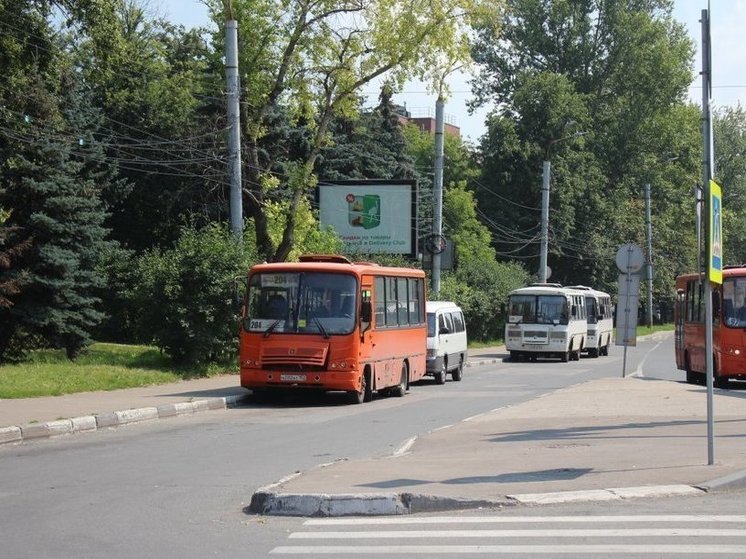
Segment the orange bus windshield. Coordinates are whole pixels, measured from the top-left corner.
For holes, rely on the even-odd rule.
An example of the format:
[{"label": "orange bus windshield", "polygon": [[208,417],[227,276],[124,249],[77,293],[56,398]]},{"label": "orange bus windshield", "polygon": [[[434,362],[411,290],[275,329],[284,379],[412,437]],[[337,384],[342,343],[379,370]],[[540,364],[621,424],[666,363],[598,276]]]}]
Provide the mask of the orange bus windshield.
[{"label": "orange bus windshield", "polygon": [[723,321],[726,326],[734,328],[742,328],[746,327],[746,277],[733,277],[725,279],[722,286],[723,302]]},{"label": "orange bus windshield", "polygon": [[244,324],[246,331],[261,333],[268,337],[275,333],[320,334],[326,338],[330,336],[352,334],[356,325],[357,294],[359,290],[358,280],[353,274],[311,271],[295,272],[273,272],[253,273],[249,280],[247,298],[247,316]]}]

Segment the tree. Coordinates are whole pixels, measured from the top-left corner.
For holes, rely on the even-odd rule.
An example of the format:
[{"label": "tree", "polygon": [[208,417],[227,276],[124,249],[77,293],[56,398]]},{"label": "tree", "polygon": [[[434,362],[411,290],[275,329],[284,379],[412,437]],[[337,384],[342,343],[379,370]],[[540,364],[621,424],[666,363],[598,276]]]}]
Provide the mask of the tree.
[{"label": "tree", "polygon": [[[327,144],[330,124],[336,115],[351,116],[357,108],[357,96],[363,86],[384,75],[396,88],[411,77],[430,78],[442,55],[449,60],[464,58],[468,55],[464,24],[481,14],[479,0],[437,1],[419,1],[384,0],[373,2],[354,0],[295,0],[288,2],[273,0],[235,0],[228,16],[239,21],[239,29],[248,30],[242,35],[239,63],[243,88],[244,113],[242,131],[247,159],[244,164],[244,207],[256,224],[257,245],[264,256],[271,260],[285,260],[294,244],[295,211],[315,186],[314,168],[322,148]],[[275,245],[269,234],[264,210],[266,202],[276,193],[267,190],[265,183],[273,165],[261,151],[261,140],[267,131],[268,117],[281,105],[287,105],[291,114],[309,128],[310,149],[306,156],[295,160],[281,179],[282,185],[289,194],[285,231],[279,244]],[[212,0],[210,4],[215,14],[223,14],[223,1]],[[215,38],[222,43],[222,34]]]},{"label": "tree", "polygon": [[740,105],[736,107],[725,107],[715,111],[713,120],[715,151],[715,180],[723,187],[723,214],[724,256],[727,263],[738,264],[746,262],[746,223],[743,218],[746,208],[746,162],[743,156],[746,151],[746,111]]},{"label": "tree", "polygon": [[148,341],[156,344],[178,363],[189,364],[223,361],[234,355],[238,336],[235,290],[240,284],[235,281],[245,275],[250,265],[257,260],[249,245],[238,244],[228,229],[214,223],[203,229],[186,227],[175,246],[167,250],[154,249],[141,256],[137,263],[138,282],[131,288],[131,306],[135,309],[139,328]]},{"label": "tree", "polygon": [[7,272],[13,269],[14,260],[20,257],[31,245],[31,239],[23,239],[13,246],[9,246],[8,236],[16,232],[18,228],[12,229],[4,225],[5,217],[0,218],[0,309],[8,309],[14,304],[10,297],[17,295],[26,280],[25,274],[22,271],[11,274]]},{"label": "tree", "polygon": [[93,101],[107,117],[104,124],[109,136],[106,157],[120,163],[120,175],[127,180],[115,190],[104,193],[112,212],[106,224],[112,228],[112,236],[126,248],[140,251],[155,246],[170,246],[179,236],[181,227],[197,218],[203,223],[227,218],[227,184],[223,151],[225,119],[221,100],[216,95],[220,88],[219,73],[212,73],[212,53],[202,37],[203,29],[187,30],[156,17],[150,17],[142,0],[116,0],[110,3],[113,17],[73,43],[75,56],[83,78],[93,92]]},{"label": "tree", "polygon": [[[90,341],[90,332],[101,317],[95,291],[102,281],[96,272],[97,259],[105,243],[106,232],[102,225],[105,214],[100,198],[101,188],[105,188],[114,171],[101,157],[100,146],[94,138],[97,128],[97,115],[59,45],[54,42],[43,12],[28,6],[28,11],[18,10],[12,15],[30,26],[13,29],[21,34],[31,26],[35,33],[27,40],[19,41],[19,57],[9,71],[15,87],[11,92],[2,90],[7,103],[2,124],[9,133],[2,145],[2,160],[0,164],[0,207],[7,212],[2,235],[10,247],[16,247],[15,254],[0,276],[0,280],[24,278],[23,284],[9,298],[11,304],[0,310],[0,360],[25,349],[18,341],[30,337],[42,340],[46,345],[64,348],[71,359]],[[19,255],[17,247],[31,245]],[[36,55],[41,42],[45,53]]]},{"label": "tree", "polygon": [[[414,160],[418,178],[418,223],[419,227],[418,236],[421,240],[432,233],[433,205],[432,181],[434,166],[434,149],[435,139],[433,134],[420,130],[415,124],[408,124],[404,129],[407,145],[407,151]],[[458,220],[449,220],[445,207],[449,188],[456,183],[464,183],[466,189],[479,189],[479,166],[474,149],[461,138],[444,133],[444,162],[443,173],[444,197],[444,232],[447,237],[451,237],[453,231],[458,230],[459,224]],[[460,253],[462,248],[457,247]]]},{"label": "tree", "polygon": [[407,139],[392,100],[392,89],[385,85],[381,91],[378,105],[373,109],[349,118],[343,116],[337,117],[330,123],[330,143],[320,151],[316,172],[320,180],[367,179],[414,179],[418,177],[413,158],[408,152]]},{"label": "tree", "polygon": [[[624,242],[645,242],[641,188],[652,172],[658,178],[657,166],[671,155],[680,157],[668,170],[679,179],[666,193],[678,202],[691,189],[690,174],[697,164],[696,143],[691,135],[693,113],[684,109],[684,100],[691,77],[692,44],[681,25],[671,20],[671,0],[510,0],[502,21],[500,41],[489,28],[480,30],[473,57],[484,69],[476,82],[477,103],[494,102],[498,108],[491,115],[481,149],[485,166],[482,181],[486,188],[478,193],[480,205],[502,228],[496,246],[499,254],[528,261],[537,268],[539,238],[538,231],[543,161],[551,161],[549,262],[553,272],[551,279],[563,282],[590,283],[609,290],[615,280],[614,251]],[[663,202],[658,204],[659,229],[681,217],[682,205]],[[671,121],[682,127],[680,140],[669,133]]]}]

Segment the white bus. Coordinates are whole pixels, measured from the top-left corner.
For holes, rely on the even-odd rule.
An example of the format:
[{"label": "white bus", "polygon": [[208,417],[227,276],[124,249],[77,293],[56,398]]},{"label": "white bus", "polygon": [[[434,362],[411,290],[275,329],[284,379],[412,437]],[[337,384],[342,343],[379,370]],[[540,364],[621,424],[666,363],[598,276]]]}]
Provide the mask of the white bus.
[{"label": "white bus", "polygon": [[590,357],[597,357],[601,355],[608,355],[613,329],[613,312],[610,294],[585,286],[568,286],[570,288],[585,292],[586,312],[588,325],[585,349]]},{"label": "white bus", "polygon": [[571,359],[578,360],[585,345],[587,330],[585,295],[583,291],[563,287],[559,284],[546,283],[532,285],[512,291],[509,296],[508,305],[508,321],[506,325],[505,342],[513,362],[525,358],[534,360],[538,357],[559,357],[564,363]]}]

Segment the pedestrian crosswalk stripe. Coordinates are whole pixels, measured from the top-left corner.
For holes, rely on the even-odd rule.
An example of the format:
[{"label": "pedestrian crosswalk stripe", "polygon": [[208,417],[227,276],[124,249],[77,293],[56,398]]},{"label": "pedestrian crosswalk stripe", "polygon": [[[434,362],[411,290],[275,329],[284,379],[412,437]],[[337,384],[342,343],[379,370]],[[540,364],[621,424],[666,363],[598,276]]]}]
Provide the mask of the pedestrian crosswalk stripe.
[{"label": "pedestrian crosswalk stripe", "polygon": [[746,515],[608,515],[606,516],[472,516],[474,517],[448,516],[416,517],[412,516],[382,517],[317,518],[305,520],[304,525],[333,526],[371,525],[458,524],[505,524],[518,523],[522,524],[541,523],[648,523],[655,522],[666,523],[673,522],[696,523],[746,523]]},{"label": "pedestrian crosswalk stripe", "polygon": [[738,529],[720,529],[688,528],[679,528],[610,529],[525,529],[503,530],[446,530],[430,531],[420,530],[416,531],[406,530],[380,530],[343,532],[339,531],[317,532],[294,532],[289,535],[289,539],[364,539],[387,538],[412,539],[421,538],[439,539],[448,538],[521,538],[532,537],[536,538],[549,537],[553,538],[596,537],[746,537],[746,530]]},{"label": "pedestrian crosswalk stripe", "polygon": [[567,554],[572,555],[595,554],[686,554],[698,557],[708,557],[725,554],[737,554],[743,557],[746,553],[746,545],[669,545],[605,544],[603,545],[446,545],[442,546],[430,545],[415,546],[409,545],[379,545],[361,546],[357,545],[333,546],[280,546],[271,550],[270,554],[321,555],[370,555],[417,554],[421,555],[450,554],[490,554],[494,555],[517,554],[537,555],[542,554]]}]

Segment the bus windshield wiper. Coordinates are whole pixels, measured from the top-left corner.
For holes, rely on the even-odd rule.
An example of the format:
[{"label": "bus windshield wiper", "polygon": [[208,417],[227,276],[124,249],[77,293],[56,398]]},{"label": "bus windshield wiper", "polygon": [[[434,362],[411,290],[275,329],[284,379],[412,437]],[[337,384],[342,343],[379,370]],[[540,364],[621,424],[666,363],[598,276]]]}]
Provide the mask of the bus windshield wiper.
[{"label": "bus windshield wiper", "polygon": [[271,333],[274,329],[281,321],[280,319],[276,320],[264,331],[264,335],[262,335],[266,338],[269,337]]},{"label": "bus windshield wiper", "polygon": [[317,317],[313,317],[314,322],[317,326],[325,339],[329,339],[330,337],[326,330],[319,319]]}]

